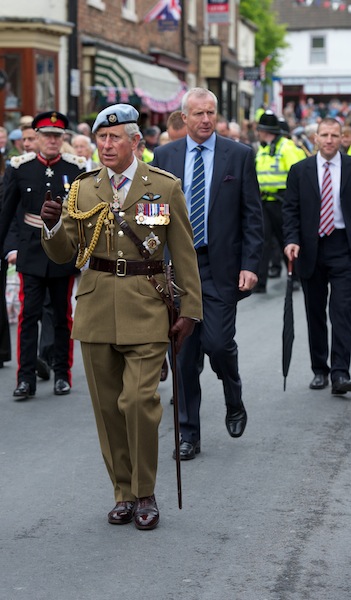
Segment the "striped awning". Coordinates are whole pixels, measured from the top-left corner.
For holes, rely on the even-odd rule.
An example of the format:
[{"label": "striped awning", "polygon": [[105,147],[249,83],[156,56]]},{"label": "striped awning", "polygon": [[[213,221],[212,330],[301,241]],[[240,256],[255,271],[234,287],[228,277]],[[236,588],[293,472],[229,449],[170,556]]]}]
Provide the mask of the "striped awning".
[{"label": "striped awning", "polygon": [[120,101],[127,102],[130,95],[135,94],[141,98],[143,105],[157,113],[170,112],[179,108],[183,96],[186,90],[186,85],[167,68],[123,56],[99,49],[95,57],[95,80],[93,89],[101,91],[113,98],[113,93],[118,92]]}]

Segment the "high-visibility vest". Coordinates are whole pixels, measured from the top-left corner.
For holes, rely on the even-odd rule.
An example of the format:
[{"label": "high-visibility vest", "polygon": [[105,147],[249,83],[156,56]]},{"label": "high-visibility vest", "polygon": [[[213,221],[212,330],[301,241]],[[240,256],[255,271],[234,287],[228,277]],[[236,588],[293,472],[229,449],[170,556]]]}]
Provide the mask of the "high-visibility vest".
[{"label": "high-visibility vest", "polygon": [[305,158],[292,140],[282,137],[276,141],[275,147],[271,145],[262,146],[261,144],[256,155],[256,171],[259,184],[260,190],[264,195],[266,200],[275,200],[275,196],[269,196],[269,193],[274,194],[281,190],[285,190],[287,178],[290,168],[294,164]]},{"label": "high-visibility vest", "polygon": [[153,158],[154,158],[154,154],[152,151],[145,147],[145,148],[142,155],[142,161],[147,163],[152,162]]}]

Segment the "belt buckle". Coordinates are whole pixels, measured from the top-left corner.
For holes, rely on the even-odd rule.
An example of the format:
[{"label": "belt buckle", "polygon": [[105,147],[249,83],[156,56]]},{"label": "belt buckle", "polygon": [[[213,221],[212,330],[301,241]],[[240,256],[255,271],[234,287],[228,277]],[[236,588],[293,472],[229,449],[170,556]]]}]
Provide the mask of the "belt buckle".
[{"label": "belt buckle", "polygon": [[120,259],[122,258],[116,260],[116,275],[120,277],[122,277],[126,276],[127,267],[127,263],[126,259]]}]

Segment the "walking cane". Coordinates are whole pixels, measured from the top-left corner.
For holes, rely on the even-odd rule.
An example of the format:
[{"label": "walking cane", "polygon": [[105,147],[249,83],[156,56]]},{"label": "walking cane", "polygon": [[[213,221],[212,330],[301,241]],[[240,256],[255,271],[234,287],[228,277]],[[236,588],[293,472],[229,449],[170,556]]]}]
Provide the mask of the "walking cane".
[{"label": "walking cane", "polygon": [[[179,419],[179,409],[178,390],[177,369],[176,346],[175,336],[171,336],[171,365],[172,375],[173,397],[174,424],[175,444],[175,453],[177,477],[178,505],[179,509],[182,509],[182,496],[181,477],[180,454],[180,442]],[[166,268],[166,277],[170,301],[168,306],[169,312],[169,318],[170,328],[174,325],[178,317],[179,312],[174,301],[174,291],[172,277],[172,267],[170,263]]]}]

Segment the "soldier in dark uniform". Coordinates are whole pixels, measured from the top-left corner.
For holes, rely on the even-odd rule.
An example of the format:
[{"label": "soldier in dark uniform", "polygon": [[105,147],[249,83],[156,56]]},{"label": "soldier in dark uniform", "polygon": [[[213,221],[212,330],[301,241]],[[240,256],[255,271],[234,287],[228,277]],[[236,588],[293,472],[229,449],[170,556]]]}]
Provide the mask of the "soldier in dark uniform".
[{"label": "soldier in dark uniform", "polygon": [[[49,291],[55,319],[54,393],[58,395],[69,394],[71,386],[71,368],[73,361],[73,343],[70,336],[72,323],[71,310],[71,297],[74,280],[74,275],[78,273],[74,259],[68,264],[58,265],[48,258],[41,246],[41,230],[42,224],[40,213],[46,191],[50,191],[53,197],[67,195],[71,184],[80,172],[85,169],[85,159],[68,154],[64,155],[59,154],[64,132],[68,125],[68,118],[57,111],[38,114],[33,121],[33,129],[37,130],[39,145],[38,155],[33,152],[13,158],[6,179],[6,186],[0,226],[0,248],[6,239],[8,250],[18,248],[17,269],[20,275],[20,296],[21,306],[18,325],[17,353],[18,357],[17,386],[13,393],[16,400],[24,400],[35,395],[38,333],[38,322],[41,317],[46,290]],[[11,240],[11,230],[7,236],[9,226],[18,207],[19,239]]]}]

